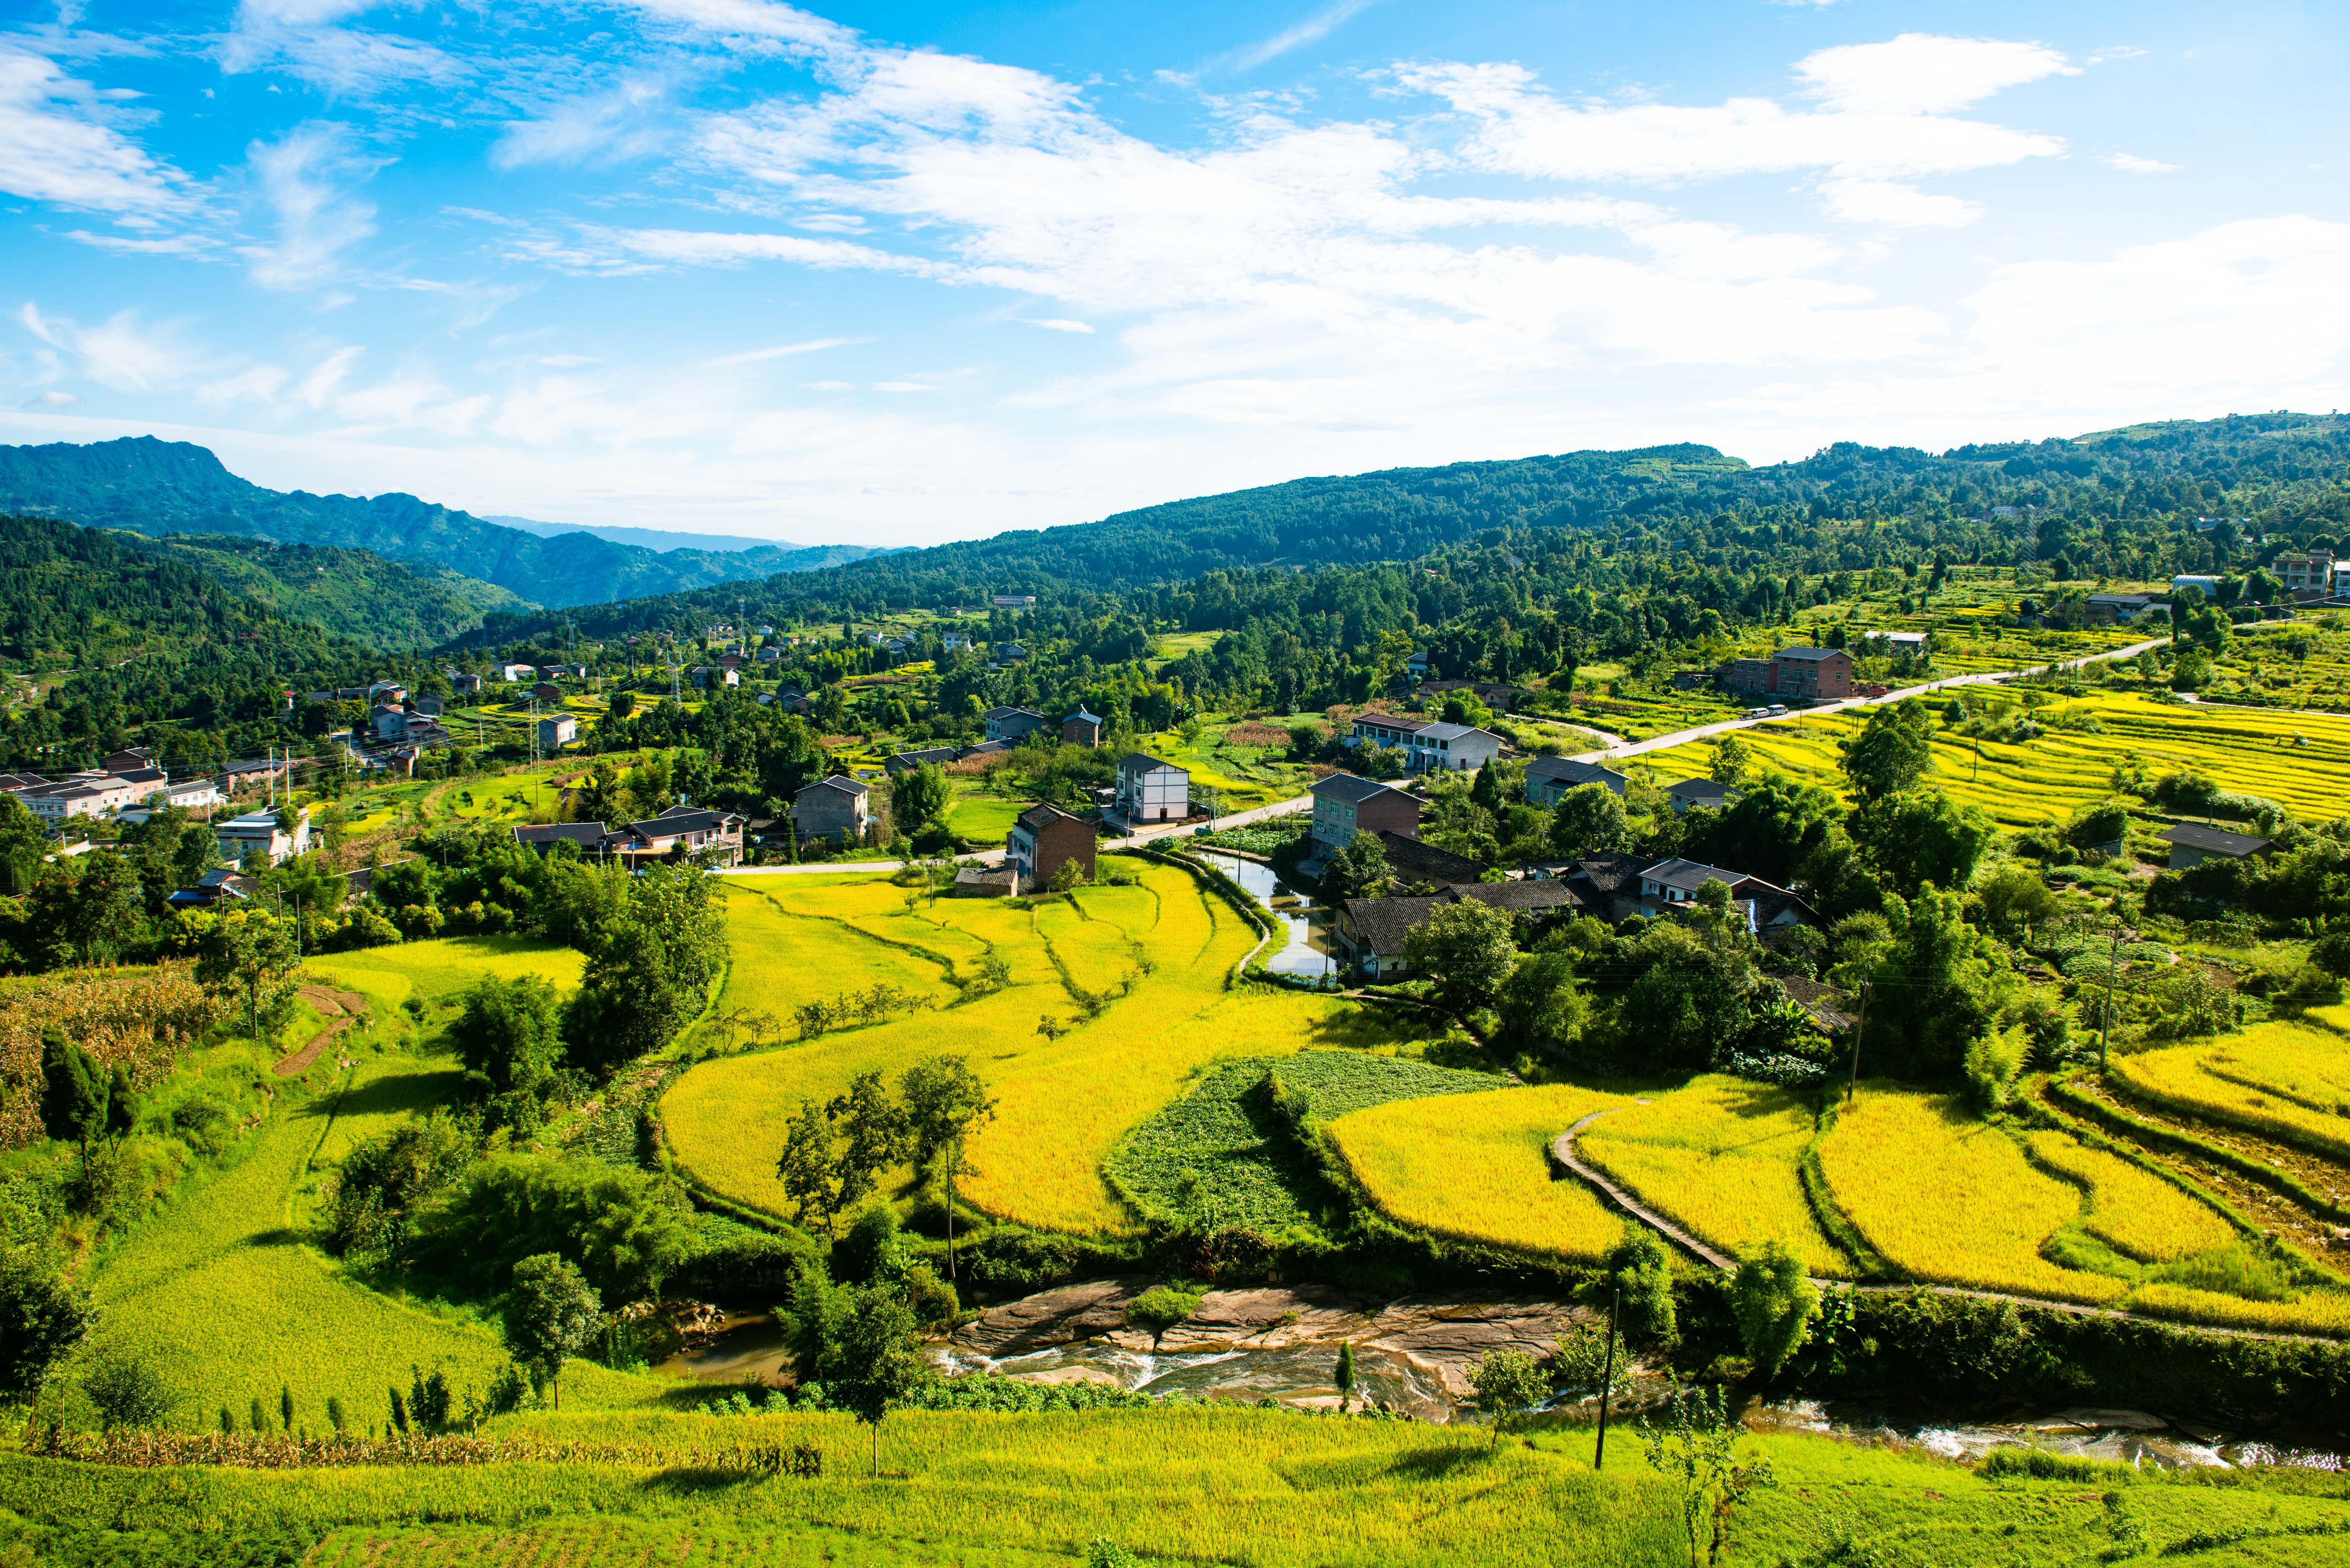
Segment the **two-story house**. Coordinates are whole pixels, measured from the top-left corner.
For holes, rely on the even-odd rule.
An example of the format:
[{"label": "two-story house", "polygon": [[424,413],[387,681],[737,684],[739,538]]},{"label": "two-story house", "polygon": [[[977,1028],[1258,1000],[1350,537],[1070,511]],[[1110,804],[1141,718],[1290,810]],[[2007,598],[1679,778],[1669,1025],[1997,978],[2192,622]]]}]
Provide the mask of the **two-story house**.
[{"label": "two-story house", "polygon": [[541,752],[553,752],[577,741],[577,728],[576,719],[567,712],[542,718],[537,722],[537,742]]},{"label": "two-story house", "polygon": [[1115,812],[1128,824],[1181,821],[1190,815],[1188,771],[1151,755],[1139,752],[1126,754],[1118,761]]},{"label": "two-story house", "polygon": [[1780,649],[1767,659],[1736,659],[1724,668],[1720,679],[1726,689],[1755,695],[1771,695],[1791,700],[1825,701],[1845,700],[1852,695],[1853,659],[1846,650],[1814,647],[1793,647]]},{"label": "two-story house", "polygon": [[871,823],[868,785],[857,780],[836,774],[800,789],[795,794],[791,815],[799,837],[803,840],[831,837],[847,844],[861,840]]},{"label": "two-story house", "polygon": [[1440,722],[1423,726],[1409,738],[1410,765],[1414,772],[1472,771],[1499,757],[1502,742],[1498,736],[1483,730],[1456,723]]},{"label": "two-story house", "polygon": [[213,826],[220,857],[234,864],[244,864],[249,856],[263,857],[263,863],[273,866],[307,852],[310,846],[310,814],[307,805],[296,809],[290,831],[279,825],[276,813],[267,810],[247,813]]},{"label": "two-story house", "polygon": [[1047,723],[1045,714],[1034,711],[1016,707],[997,707],[987,711],[983,716],[985,738],[990,741],[1018,741]]},{"label": "two-story house", "polygon": [[1388,784],[1346,774],[1336,774],[1312,785],[1314,858],[1325,858],[1351,844],[1357,833],[1394,832],[1407,838],[1418,838],[1420,804],[1417,798]]},{"label": "two-story house", "polygon": [[1021,813],[1007,835],[1004,865],[1016,877],[1015,888],[1022,892],[1048,886],[1064,864],[1075,861],[1082,867],[1086,879],[1092,880],[1096,863],[1096,836],[1092,827],[1083,820],[1052,805],[1038,803]]},{"label": "two-story house", "polygon": [[1356,716],[1351,728],[1350,739],[1370,742],[1384,748],[1408,750],[1416,735],[1436,722],[1412,715],[1367,711]]},{"label": "two-story house", "polygon": [[629,824],[611,836],[609,846],[626,861],[665,857],[672,854],[712,857],[717,864],[733,865],[740,862],[743,818],[735,814],[681,805],[669,808],[654,818]]},{"label": "two-story house", "polygon": [[1081,706],[1079,710],[1065,718],[1062,723],[1061,734],[1064,743],[1076,744],[1089,748],[1098,748],[1104,722]]}]

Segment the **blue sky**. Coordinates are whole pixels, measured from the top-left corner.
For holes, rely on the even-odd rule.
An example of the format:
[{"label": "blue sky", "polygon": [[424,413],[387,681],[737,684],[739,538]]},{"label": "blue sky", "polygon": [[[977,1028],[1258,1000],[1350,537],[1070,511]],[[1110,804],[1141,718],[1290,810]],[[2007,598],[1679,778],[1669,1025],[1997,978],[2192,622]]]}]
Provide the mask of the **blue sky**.
[{"label": "blue sky", "polygon": [[480,512],[827,541],[910,544],[1090,519],[1126,507],[1306,474],[1690,439],[1770,462],[1842,439],[1925,445],[2072,433],[2139,420],[2350,404],[2349,6],[2303,5],[1470,4],[788,5],[766,0],[534,5],[313,0],[129,5],[0,5],[0,441],[92,440],[144,431],[210,444],[236,471],[279,488],[413,493]]}]

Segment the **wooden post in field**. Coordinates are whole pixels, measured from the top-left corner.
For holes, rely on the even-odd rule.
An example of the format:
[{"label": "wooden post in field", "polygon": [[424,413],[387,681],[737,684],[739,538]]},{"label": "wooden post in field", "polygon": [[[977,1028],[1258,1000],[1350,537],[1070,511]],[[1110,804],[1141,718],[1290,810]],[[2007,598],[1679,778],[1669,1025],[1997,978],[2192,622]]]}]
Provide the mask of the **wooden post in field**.
[{"label": "wooden post in field", "polygon": [[1865,1027],[1866,1000],[1870,982],[1863,981],[1859,988],[1858,1014],[1854,1032],[1854,1042],[1846,1103],[1848,1108],[1856,1097],[1861,1039]]},{"label": "wooden post in field", "polygon": [[1608,1342],[1604,1363],[1600,1416],[1595,1455],[1595,1472],[1604,1468],[1605,1445],[1612,1395],[1612,1375],[1617,1338],[1617,1315],[1620,1303],[1620,1283],[1611,1297]]}]

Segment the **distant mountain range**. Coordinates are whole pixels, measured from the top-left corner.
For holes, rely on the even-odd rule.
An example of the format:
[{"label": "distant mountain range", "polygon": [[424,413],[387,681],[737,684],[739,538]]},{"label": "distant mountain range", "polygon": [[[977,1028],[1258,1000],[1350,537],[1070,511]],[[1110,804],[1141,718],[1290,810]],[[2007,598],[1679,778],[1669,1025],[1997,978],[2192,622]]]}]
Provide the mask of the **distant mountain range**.
[{"label": "distant mountain range", "polygon": [[543,538],[583,532],[614,543],[644,547],[661,553],[688,549],[723,553],[771,548],[797,553],[812,550],[830,550],[845,561],[871,553],[859,546],[804,546],[781,541],[737,535],[699,534],[618,525],[562,524],[509,515],[483,514],[482,521],[526,532]]},{"label": "distant mountain range", "polygon": [[192,534],[242,536],[368,551],[411,566],[421,563],[480,580],[531,604],[556,608],[681,591],[833,566],[877,553],[857,545],[803,546],[731,541],[723,548],[651,548],[579,529],[541,535],[396,493],[367,497],[276,492],[233,475],[205,447],[140,437],[94,443],[0,447],[0,512],[36,514],[152,535]]}]

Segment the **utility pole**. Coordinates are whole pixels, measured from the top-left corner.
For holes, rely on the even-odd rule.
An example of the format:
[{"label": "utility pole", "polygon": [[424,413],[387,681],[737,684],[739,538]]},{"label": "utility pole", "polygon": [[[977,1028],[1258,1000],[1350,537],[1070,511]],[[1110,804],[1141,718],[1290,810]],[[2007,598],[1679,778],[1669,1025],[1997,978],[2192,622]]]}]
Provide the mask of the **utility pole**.
[{"label": "utility pole", "polygon": [[1620,1307],[1620,1282],[1612,1293],[1608,1324],[1608,1340],[1603,1372],[1600,1415],[1594,1464],[1595,1472],[1604,1468],[1605,1447],[1612,1394],[1612,1374],[1617,1347],[1618,1314]]},{"label": "utility pole", "polygon": [[2101,1075],[2106,1072],[2114,984],[2117,966],[2117,950],[2122,929],[2117,922],[2112,932],[2109,946],[2109,960],[2106,978],[2105,1001],[2100,1025],[2099,1066]]},{"label": "utility pole", "polygon": [[1859,988],[1858,1002],[1858,1013],[1854,1031],[1854,1041],[1846,1103],[1847,1109],[1853,1103],[1856,1096],[1861,1042],[1865,1029],[1866,1009],[1870,981],[1863,981]]}]

